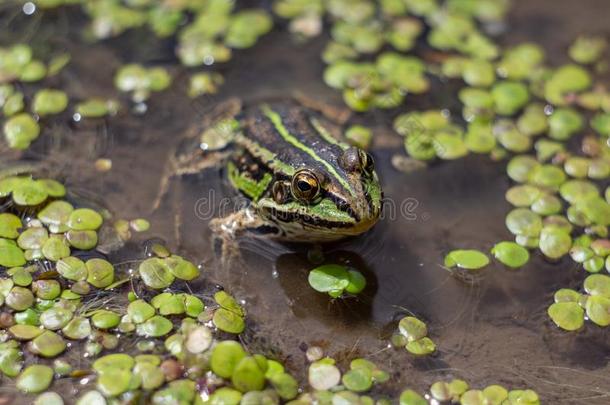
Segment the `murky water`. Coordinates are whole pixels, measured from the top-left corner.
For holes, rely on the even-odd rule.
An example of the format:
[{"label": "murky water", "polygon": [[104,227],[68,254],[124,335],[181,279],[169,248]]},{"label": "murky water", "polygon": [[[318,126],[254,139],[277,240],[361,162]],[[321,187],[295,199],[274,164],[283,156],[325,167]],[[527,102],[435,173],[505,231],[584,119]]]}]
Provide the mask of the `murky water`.
[{"label": "murky water", "polygon": [[[177,77],[170,91],[151,97],[146,114],[136,115],[126,111],[102,124],[72,123],[68,114],[54,120],[37,144],[19,160],[47,162],[71,189],[127,219],[146,215],[154,224],[148,235],[163,238],[173,250],[203,264],[210,279],[226,287],[246,303],[250,328],[243,341],[254,349],[279,354],[295,374],[303,376],[305,365],[304,349],[310,344],[322,345],[328,353],[342,360],[364,355],[392,371],[392,383],[381,388],[393,394],[408,386],[422,391],[437,379],[449,376],[462,377],[478,387],[496,382],[513,388],[527,386],[535,389],[547,403],[608,403],[610,399],[610,333],[590,324],[579,334],[563,333],[551,324],[545,312],[555,290],[562,287],[578,288],[584,275],[569,259],[552,264],[537,255],[521,270],[506,270],[495,264],[468,279],[453,276],[440,266],[447,250],[463,247],[488,249],[497,241],[511,238],[502,221],[509,208],[503,197],[509,183],[504,173],[504,163],[493,163],[486,157],[470,157],[452,162],[443,162],[414,174],[402,174],[389,165],[392,154],[403,153],[399,138],[391,133],[389,124],[396,113],[375,112],[356,118],[377,129],[373,151],[386,196],[395,204],[370,234],[325,248],[326,261],[350,263],[365,273],[370,284],[360,298],[333,302],[307,287],[307,273],[312,266],[307,259],[307,247],[276,245],[244,240],[241,258],[224,267],[217,258],[207,225],[209,206],[216,210],[222,198],[231,196],[218,169],[174,179],[158,210],[151,212],[169,153],[185,131],[219,101],[235,95],[249,101],[301,91],[314,98],[340,106],[340,97],[321,82],[323,66],[318,57],[325,39],[297,45],[283,32],[271,32],[255,48],[237,53],[232,61],[219,67],[227,82],[219,96],[190,101],[184,96],[189,72],[179,67],[173,55],[173,42],[153,40],[149,35],[135,32],[94,46],[81,41],[82,16],[65,10],[27,17],[0,10],[0,42],[26,41],[51,54],[67,49],[74,60],[60,77],[47,84],[61,86],[74,98],[117,96],[111,80],[119,65],[130,62],[163,64]],[[516,1],[503,42],[533,40],[547,47],[553,61],[561,62],[565,48],[579,32],[608,33],[609,4],[605,0],[567,1],[524,1]],[[426,321],[440,352],[433,358],[415,359],[404,351],[388,348],[387,339],[395,327],[395,321],[408,312]],[[410,99],[400,111],[426,107],[451,108],[456,104],[448,88],[439,82],[431,95]],[[101,157],[113,159],[113,169],[107,174],[94,171],[93,162]],[[2,167],[19,157],[11,151],[1,151]]]}]

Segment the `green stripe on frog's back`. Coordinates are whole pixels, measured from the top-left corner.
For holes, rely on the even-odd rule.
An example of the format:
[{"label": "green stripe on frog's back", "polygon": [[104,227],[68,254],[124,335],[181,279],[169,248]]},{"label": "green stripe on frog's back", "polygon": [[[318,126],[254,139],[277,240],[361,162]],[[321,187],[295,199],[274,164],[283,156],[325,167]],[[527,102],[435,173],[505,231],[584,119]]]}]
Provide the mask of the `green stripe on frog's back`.
[{"label": "green stripe on frog's back", "polygon": [[349,145],[345,143],[340,141],[330,134],[330,133],[318,119],[312,117],[310,119],[310,123],[320,136],[321,136],[329,143],[339,146],[342,150],[348,149]]},{"label": "green stripe on frog's back", "polygon": [[277,154],[264,147],[261,143],[249,138],[242,133],[239,133],[235,139],[236,143],[242,146],[254,157],[255,157],[262,162],[272,170],[280,172],[288,176],[292,176],[296,170],[290,165],[283,162],[277,158]]},{"label": "green stripe on frog's back", "polygon": [[[347,191],[354,197],[355,193],[346,178],[339,173],[337,166],[332,164],[323,158],[311,147],[305,144],[296,136],[289,131],[284,122],[281,115],[272,109],[267,105],[263,105],[261,109],[263,113],[271,123],[281,138],[287,143],[286,147],[291,148],[295,148],[306,155],[314,161],[322,165],[327,172],[331,176]],[[317,149],[321,151],[323,147],[329,149],[337,144],[330,144],[322,135],[318,141]],[[341,152],[341,148],[336,148],[340,151],[336,153],[337,158]]]}]

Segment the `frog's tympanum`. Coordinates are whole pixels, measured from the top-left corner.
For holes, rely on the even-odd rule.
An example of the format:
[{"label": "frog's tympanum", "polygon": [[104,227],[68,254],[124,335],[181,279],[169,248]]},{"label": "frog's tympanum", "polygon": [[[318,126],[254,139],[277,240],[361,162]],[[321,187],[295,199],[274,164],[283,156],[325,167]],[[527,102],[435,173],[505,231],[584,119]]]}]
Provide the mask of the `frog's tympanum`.
[{"label": "frog's tympanum", "polygon": [[194,131],[172,161],[172,174],[193,173],[217,163],[219,155],[225,161],[228,180],[232,186],[249,200],[249,206],[225,217],[214,219],[211,223],[213,230],[236,235],[246,230],[285,241],[306,242],[325,242],[360,234],[370,229],[380,217],[382,193],[372,157],[366,152],[341,140],[341,119],[333,119],[332,112],[315,109],[293,101],[261,103],[245,109],[237,100],[232,100],[216,113],[213,121]]}]

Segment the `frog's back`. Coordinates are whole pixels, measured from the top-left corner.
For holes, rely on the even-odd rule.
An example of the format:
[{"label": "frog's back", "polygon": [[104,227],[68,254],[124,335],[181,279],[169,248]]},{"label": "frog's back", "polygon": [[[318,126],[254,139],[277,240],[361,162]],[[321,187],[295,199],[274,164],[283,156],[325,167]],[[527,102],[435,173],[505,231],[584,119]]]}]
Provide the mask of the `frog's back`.
[{"label": "frog's back", "polygon": [[[240,121],[242,125],[242,138],[237,141],[248,149],[256,147],[268,151],[270,155],[274,156],[275,163],[289,165],[295,170],[302,167],[316,168],[323,172],[328,171],[329,164],[336,170],[342,170],[335,164],[348,146],[339,140],[341,128],[317,112],[294,102],[289,102],[262,103],[245,110]],[[254,154],[261,155],[259,150],[257,150]],[[337,173],[344,177],[347,173]]]}]

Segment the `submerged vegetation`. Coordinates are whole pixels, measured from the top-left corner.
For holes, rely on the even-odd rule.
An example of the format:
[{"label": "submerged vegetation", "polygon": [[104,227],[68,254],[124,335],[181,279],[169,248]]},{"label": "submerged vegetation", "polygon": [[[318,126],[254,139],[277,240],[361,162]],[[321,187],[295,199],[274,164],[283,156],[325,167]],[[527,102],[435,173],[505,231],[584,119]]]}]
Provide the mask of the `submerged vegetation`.
[{"label": "submerged vegetation", "polygon": [[[606,41],[603,37],[582,35],[566,50],[571,62],[558,66],[548,66],[544,49],[532,41],[503,48],[489,29],[504,18],[510,2],[490,0],[274,1],[271,9],[243,9],[232,1],[72,0],[18,1],[25,14],[79,5],[90,20],[83,38],[99,42],[135,29],[148,29],[160,39],[175,38],[175,56],[190,79],[184,95],[193,98],[221,92],[225,78],[216,68],[240,50],[253,46],[281,20],[300,42],[319,35],[327,27],[331,37],[319,57],[326,65],[322,78],[329,87],[340,92],[346,105],[358,114],[377,109],[394,109],[393,129],[404,146],[400,167],[421,169],[440,160],[454,160],[481,153],[505,164],[509,187],[504,197],[512,207],[503,222],[514,240],[490,241],[488,246],[458,248],[447,251],[442,265],[450,271],[478,271],[491,265],[490,256],[508,269],[524,268],[533,255],[541,255],[551,262],[570,259],[584,269],[582,289],[558,289],[548,307],[549,323],[571,332],[584,329],[586,319],[600,328],[610,326],[610,277],[601,273],[610,271],[610,189],[607,184],[610,173],[610,93],[594,77],[605,70]],[[151,225],[144,219],[113,219],[109,212],[77,203],[59,181],[22,174],[0,178],[0,304],[0,370],[23,393],[38,394],[34,403],[63,404],[61,396],[52,391],[54,380],[82,378],[88,390],[79,393],[77,405],[147,402],[158,404],[217,404],[260,403],[387,404],[391,400],[379,386],[392,380],[394,372],[360,357],[346,364],[325,356],[321,347],[307,349],[308,370],[306,383],[291,375],[279,358],[251,352],[237,337],[248,329],[247,308],[222,288],[193,293],[189,283],[206,279],[205,269],[157,244],[146,258],[134,258],[135,265],[112,263],[108,247],[129,241],[132,232],[146,232]],[[28,44],[10,44],[0,48],[0,95],[4,140],[8,147],[24,154],[67,111],[72,119],[110,119],[122,110],[121,97],[77,99],[49,81],[70,62],[70,55],[58,52],[49,60],[42,60]],[[507,389],[497,384],[473,389],[464,380],[436,381],[425,394],[409,389],[394,395],[402,405],[425,405],[429,400],[464,404],[539,404],[538,394],[528,389]],[[129,62],[113,73],[115,87],[138,106],[173,86],[175,69]],[[342,265],[326,264],[309,271],[310,287],[334,299],[363,293],[368,280],[360,271]],[[416,356],[434,356],[439,351],[424,322],[412,315],[401,319],[390,342]],[[406,108],[410,99],[430,93],[438,83],[455,85],[458,108],[453,114],[442,106],[421,111]],[[345,132],[349,141],[366,149],[375,141],[372,130],[356,124]],[[224,144],[219,130],[206,132],[211,144]],[[87,360],[77,369],[69,361],[71,351]],[[95,162],[100,171],[112,170],[111,160]]]}]

